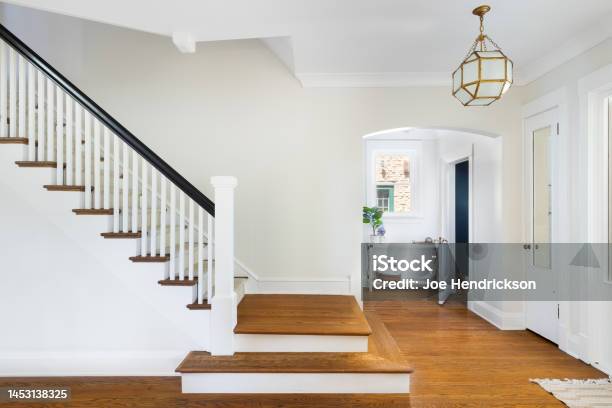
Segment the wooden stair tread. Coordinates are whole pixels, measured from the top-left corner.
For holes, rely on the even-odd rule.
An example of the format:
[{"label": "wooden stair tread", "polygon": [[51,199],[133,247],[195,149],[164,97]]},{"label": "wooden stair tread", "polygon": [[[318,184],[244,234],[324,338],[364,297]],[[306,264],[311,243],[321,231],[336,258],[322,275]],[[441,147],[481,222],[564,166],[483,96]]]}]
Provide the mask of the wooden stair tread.
[{"label": "wooden stair tread", "polygon": [[112,209],[74,209],[72,210],[75,214],[80,215],[113,215],[114,210]]},{"label": "wooden stair tread", "polygon": [[[85,186],[79,185],[44,185],[43,187],[49,191],[77,191],[84,192],[85,190]],[[93,191],[93,186],[92,189]]]},{"label": "wooden stair tread", "polygon": [[193,286],[197,284],[197,280],[199,279],[195,275],[193,279],[186,278],[182,279],[167,279],[159,280],[158,283],[159,284],[163,286]]},{"label": "wooden stair tread", "polygon": [[101,236],[105,238],[106,239],[126,239],[141,238],[143,234],[139,231],[137,232],[109,232],[101,233]]},{"label": "wooden stair tread", "polygon": [[331,295],[269,295],[257,294],[255,295],[245,295],[238,307],[238,322],[234,330],[235,334],[274,334],[297,335],[335,335],[368,336],[372,331],[362,311],[353,296]]},{"label": "wooden stair tread", "polygon": [[384,323],[372,312],[364,312],[365,315],[372,329],[373,333],[368,340],[368,352],[396,362],[402,362],[403,360],[399,347],[387,329]]},{"label": "wooden stair tread", "polygon": [[407,364],[395,362],[370,353],[341,352],[337,353],[316,352],[304,353],[282,352],[269,353],[263,352],[244,352],[236,353],[232,356],[213,356],[203,351],[191,351],[177,368],[175,372],[186,373],[411,373],[412,369]]},{"label": "wooden stair tread", "polygon": [[236,353],[232,356],[213,356],[203,351],[193,351],[189,353],[177,368],[175,372],[186,373],[382,373],[412,373],[413,369],[403,359],[395,341],[382,322],[373,313],[366,313],[367,319],[373,330],[369,340],[370,346],[368,352],[276,352],[272,353],[262,352],[244,352]]},{"label": "wooden stair tread", "polygon": [[22,144],[27,145],[29,142],[27,138],[11,137],[4,137],[0,138],[0,144]]},{"label": "wooden stair tread", "polygon": [[207,300],[205,298],[204,303],[200,304],[196,302],[192,303],[187,305],[187,308],[191,310],[210,310],[211,308],[211,306],[208,302],[207,304]]},{"label": "wooden stair tread", "polygon": [[128,258],[133,262],[149,263],[158,262],[165,262],[169,261],[170,257],[169,255],[164,256],[154,255],[150,255],[144,256],[138,255],[140,256],[133,256]]},{"label": "wooden stair tread", "polygon": [[16,161],[15,164],[20,167],[41,168],[56,168],[57,166],[57,162],[53,161]]}]

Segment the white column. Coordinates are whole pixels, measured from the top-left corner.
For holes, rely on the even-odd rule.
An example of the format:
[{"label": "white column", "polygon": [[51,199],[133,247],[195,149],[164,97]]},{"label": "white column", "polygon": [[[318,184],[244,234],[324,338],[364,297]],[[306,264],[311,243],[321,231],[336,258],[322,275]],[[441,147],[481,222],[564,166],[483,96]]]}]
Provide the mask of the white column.
[{"label": "white column", "polygon": [[233,331],[237,317],[236,303],[233,285],[234,277],[234,191],[238,180],[234,177],[224,176],[222,177],[212,177],[211,181],[215,192],[215,222],[214,243],[215,257],[214,294],[211,301],[212,308],[211,319],[211,332],[210,350],[212,355],[234,355]]}]

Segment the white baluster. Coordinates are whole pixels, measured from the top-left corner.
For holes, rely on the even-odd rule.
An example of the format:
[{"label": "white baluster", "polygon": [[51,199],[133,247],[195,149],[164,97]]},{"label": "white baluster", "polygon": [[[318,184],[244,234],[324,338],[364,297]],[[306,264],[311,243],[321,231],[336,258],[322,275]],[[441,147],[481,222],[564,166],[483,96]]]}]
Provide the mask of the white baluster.
[{"label": "white baluster", "polygon": [[150,223],[151,221],[150,229],[151,233],[150,244],[150,252],[153,256],[157,255],[157,211],[158,213],[157,204],[157,193],[158,185],[157,176],[158,172],[155,168],[151,167],[151,216]]},{"label": "white baluster", "polygon": [[169,214],[170,218],[170,257],[169,274],[170,279],[174,280],[176,273],[176,211],[176,189],[174,184],[170,183],[170,210]]},{"label": "white baluster", "polygon": [[45,155],[46,151],[45,146],[46,135],[45,128],[45,78],[42,73],[38,70],[37,75],[37,138],[38,143],[37,152],[37,161],[44,161],[46,156]]},{"label": "white baluster", "polygon": [[74,154],[73,145],[73,127],[74,123],[73,120],[73,101],[70,96],[66,95],[65,102],[65,119],[66,125],[65,129],[66,147],[66,185],[74,185],[73,170],[73,152]]},{"label": "white baluster", "polygon": [[132,232],[138,232],[138,213],[139,199],[138,160],[138,156],[136,151],[132,150],[132,198],[131,196],[132,201],[131,205],[132,209],[131,213],[132,215]]},{"label": "white baluster", "polygon": [[27,83],[27,94],[28,108],[27,119],[28,117],[27,134],[23,136],[28,138],[28,161],[36,161],[36,132],[35,123],[36,116],[35,103],[36,105],[35,95],[36,75],[34,67],[32,64],[28,64]]},{"label": "white baluster", "polygon": [[83,171],[82,162],[82,146],[83,140],[82,117],[83,111],[81,107],[78,103],[74,103],[74,121],[75,143],[75,185],[82,185],[82,175]]},{"label": "white baluster", "polygon": [[142,170],[141,181],[142,188],[141,197],[142,195],[141,204],[141,256],[146,256],[148,252],[148,204],[148,163],[143,157],[142,162]]},{"label": "white baluster", "polygon": [[8,47],[4,41],[0,41],[0,137],[8,137],[8,102],[7,97],[8,93],[7,70],[8,64],[7,66],[8,58],[7,57]]},{"label": "white baluster", "polygon": [[45,97],[46,105],[46,117],[47,121],[46,125],[47,129],[46,131],[47,147],[47,160],[51,161],[55,160],[55,155],[54,124],[55,116],[54,99],[55,101],[54,88],[55,88],[53,83],[50,79],[46,79],[46,93]]},{"label": "white baluster", "polygon": [[18,95],[17,99],[18,107],[18,113],[17,130],[15,136],[20,137],[27,137],[26,127],[26,60],[20,55],[18,55]]},{"label": "white baluster", "polygon": [[97,119],[93,119],[93,150],[94,148],[93,155],[94,183],[93,187],[94,207],[96,209],[101,209],[101,171],[100,167],[101,155],[101,134],[100,123]]},{"label": "white baluster", "polygon": [[181,191],[179,191],[179,242],[178,249],[179,277],[181,280],[184,279],[185,265],[185,194]]},{"label": "white baluster", "polygon": [[197,258],[197,273],[198,279],[197,290],[197,301],[199,304],[203,304],[204,294],[204,289],[206,284],[204,280],[204,270],[203,266],[204,260],[204,212],[202,207],[198,206],[198,230],[197,243],[198,247]]},{"label": "white baluster", "polygon": [[113,232],[118,233],[120,230],[120,161],[120,141],[118,137],[112,134],[113,144]]},{"label": "white baluster", "polygon": [[214,241],[214,219],[211,214],[207,214],[207,295],[208,303],[210,303],[213,296],[213,290],[214,268],[213,259],[214,261],[214,249],[213,245]]},{"label": "white baluster", "polygon": [[128,145],[122,142],[123,146],[122,163],[123,167],[122,174],[123,177],[122,182],[122,201],[123,203],[122,208],[122,232],[129,232],[129,221],[128,217],[129,211],[129,155]]},{"label": "white baluster", "polygon": [[82,110],[84,115],[83,119],[84,123],[84,136],[85,144],[84,148],[85,152],[84,163],[84,173],[85,195],[85,203],[84,205],[87,210],[92,208],[92,162],[91,144],[92,134],[91,123],[92,119],[90,113],[86,110]]},{"label": "white baluster", "polygon": [[195,247],[194,234],[194,225],[196,221],[194,215],[194,201],[191,199],[189,199],[189,203],[188,234],[188,246],[189,244],[188,253],[188,276],[191,281],[194,277],[194,264],[195,260],[194,251]]},{"label": "white baluster", "polygon": [[110,136],[110,131],[104,125],[103,130],[104,142],[103,161],[103,209],[110,209],[110,168],[111,157]]},{"label": "white baluster", "polygon": [[166,223],[167,203],[166,196],[167,192],[166,178],[160,174],[160,187],[161,191],[160,204],[160,248],[160,256],[166,256],[166,231],[167,227]]},{"label": "white baluster", "polygon": [[9,137],[16,137],[16,128],[18,120],[16,111],[17,107],[17,56],[15,51],[11,48],[9,48]]},{"label": "white baluster", "polygon": [[64,146],[63,123],[63,91],[58,87],[56,87],[56,116],[55,120],[56,128],[56,183],[58,185],[64,184]]}]

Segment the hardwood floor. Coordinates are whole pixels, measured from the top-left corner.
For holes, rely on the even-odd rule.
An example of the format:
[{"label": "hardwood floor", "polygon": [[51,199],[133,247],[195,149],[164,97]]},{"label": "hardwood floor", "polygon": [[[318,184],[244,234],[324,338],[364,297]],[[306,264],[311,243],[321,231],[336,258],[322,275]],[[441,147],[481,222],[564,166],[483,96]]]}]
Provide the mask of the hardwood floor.
[{"label": "hardwood floor", "polygon": [[267,294],[250,294],[245,296],[238,306],[238,323],[233,331],[238,334],[337,335],[347,335],[366,336],[372,333],[365,317],[353,296],[321,295],[289,295]]},{"label": "hardwood floor", "polygon": [[[414,368],[410,396],[386,395],[188,395],[180,394],[180,381],[178,377],[86,378],[72,378],[20,379],[0,378],[0,387],[23,385],[58,385],[71,386],[73,400],[68,404],[0,404],[1,407],[94,407],[98,408],[131,407],[258,407],[381,407],[564,407],[559,402],[536,385],[529,383],[529,378],[545,377],[564,378],[601,378],[606,376],[593,368],[559,351],[556,346],[532,333],[524,331],[500,331],[467,310],[462,305],[450,303],[440,307],[433,301],[366,301],[365,311],[376,315],[395,339],[405,360]],[[378,324],[371,328],[377,330]]]}]

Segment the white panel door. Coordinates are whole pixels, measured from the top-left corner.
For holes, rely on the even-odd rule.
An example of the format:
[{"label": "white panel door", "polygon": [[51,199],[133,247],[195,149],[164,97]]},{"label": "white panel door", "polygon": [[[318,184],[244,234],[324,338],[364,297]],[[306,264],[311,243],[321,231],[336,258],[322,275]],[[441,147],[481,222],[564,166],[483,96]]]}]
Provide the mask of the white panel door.
[{"label": "white panel door", "polygon": [[525,127],[526,178],[525,183],[526,195],[525,230],[527,234],[524,247],[526,279],[536,281],[537,291],[531,293],[525,303],[525,322],[527,328],[556,343],[558,342],[559,305],[556,296],[558,281],[555,269],[555,261],[551,244],[554,240],[555,228],[553,221],[553,206],[555,190],[555,174],[556,138],[558,134],[558,113],[556,109],[533,116],[526,120]]}]

